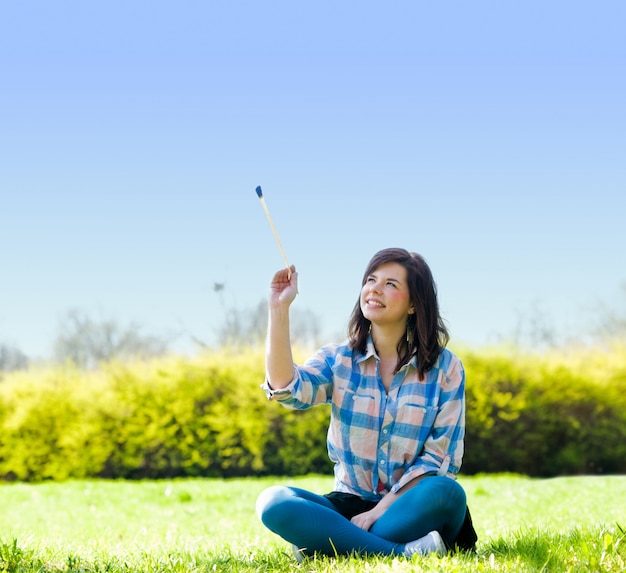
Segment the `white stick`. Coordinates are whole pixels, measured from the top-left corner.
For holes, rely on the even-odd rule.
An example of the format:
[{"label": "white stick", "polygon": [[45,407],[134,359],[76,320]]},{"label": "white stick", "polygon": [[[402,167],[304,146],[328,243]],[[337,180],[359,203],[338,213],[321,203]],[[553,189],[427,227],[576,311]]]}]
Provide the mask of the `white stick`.
[{"label": "white stick", "polygon": [[263,197],[261,188],[259,185],[256,189],[256,191],[267,218],[276,241],[285,264],[289,274],[288,275],[289,279],[291,279],[291,269],[286,256],[280,240],[267,207]]}]

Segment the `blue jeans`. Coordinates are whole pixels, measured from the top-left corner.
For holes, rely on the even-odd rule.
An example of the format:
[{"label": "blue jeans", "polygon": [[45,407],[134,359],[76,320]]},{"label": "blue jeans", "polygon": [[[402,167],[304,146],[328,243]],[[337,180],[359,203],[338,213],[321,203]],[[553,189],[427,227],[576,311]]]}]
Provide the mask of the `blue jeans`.
[{"label": "blue jeans", "polygon": [[369,531],[365,531],[340,514],[336,507],[326,498],[299,488],[280,486],[273,486],[262,492],[257,501],[257,513],[266,527],[290,543],[304,550],[305,554],[344,555],[354,553],[392,555],[402,555],[407,542],[421,538],[432,530],[437,530],[447,545],[452,547],[464,521],[466,509],[466,498],[464,490],[456,481],[444,476],[432,476],[421,480],[416,486],[402,494],[373,525]]}]

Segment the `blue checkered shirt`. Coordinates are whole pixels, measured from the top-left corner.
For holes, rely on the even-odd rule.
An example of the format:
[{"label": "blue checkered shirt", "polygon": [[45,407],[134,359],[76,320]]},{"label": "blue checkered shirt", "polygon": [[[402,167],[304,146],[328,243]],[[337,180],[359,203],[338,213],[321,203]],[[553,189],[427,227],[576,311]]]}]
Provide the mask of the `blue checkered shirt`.
[{"label": "blue checkered shirt", "polygon": [[460,468],[464,449],[465,417],[465,373],[460,359],[447,349],[443,350],[433,368],[426,373],[424,379],[418,379],[415,357],[394,375],[390,389],[386,393],[378,373],[378,359],[370,336],[365,355],[349,347],[348,343],[327,345],[321,348],[302,366],[294,366],[294,378],[286,388],[274,391],[266,381],[263,386],[269,398],[277,400],[285,407],[302,410],[321,404],[331,404],[331,417],[327,440],[329,457],[334,464],[335,490],[355,494],[367,499],[379,500],[388,492],[396,492],[411,480],[425,474],[447,475],[453,479]]}]

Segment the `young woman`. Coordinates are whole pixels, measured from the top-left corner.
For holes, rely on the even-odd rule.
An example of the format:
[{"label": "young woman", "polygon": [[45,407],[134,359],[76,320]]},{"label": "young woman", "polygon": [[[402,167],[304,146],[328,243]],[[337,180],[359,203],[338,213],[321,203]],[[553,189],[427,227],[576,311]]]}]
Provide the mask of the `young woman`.
[{"label": "young woman", "polygon": [[264,387],[268,397],[291,409],[304,409],[321,404],[332,405],[327,445],[335,476],[334,491],[322,496],[294,487],[275,486],[263,491],[257,501],[257,512],[264,525],[293,545],[297,557],[318,553],[327,555],[366,554],[403,555],[442,553],[453,547],[473,548],[476,538],[466,505],[466,494],[454,477],[460,468],[463,452],[465,406],[465,377],[461,361],[445,347],[449,337],[439,311],[435,281],[427,264],[420,255],[392,247],[376,253],[365,271],[360,294],[349,323],[349,338],[344,344],[323,346],[302,367],[293,364],[289,328],[289,309],[296,296],[298,276],[295,267],[278,271],[271,282],[266,358],[266,380]]}]

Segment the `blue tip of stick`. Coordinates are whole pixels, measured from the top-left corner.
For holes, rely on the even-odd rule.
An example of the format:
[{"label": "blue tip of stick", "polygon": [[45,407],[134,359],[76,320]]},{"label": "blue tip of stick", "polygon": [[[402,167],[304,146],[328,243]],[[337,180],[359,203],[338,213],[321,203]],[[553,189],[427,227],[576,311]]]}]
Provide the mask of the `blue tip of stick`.
[{"label": "blue tip of stick", "polygon": [[257,186],[256,188],[256,192],[259,198],[263,197],[262,196],[262,191],[261,186]]}]

